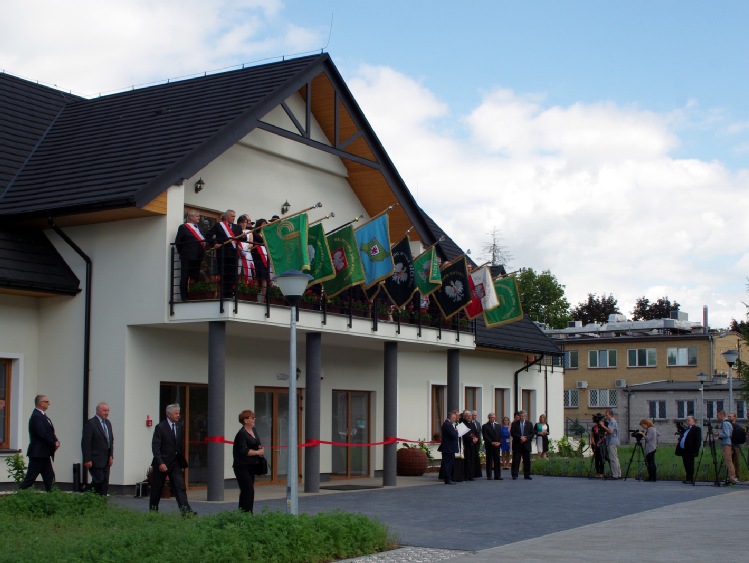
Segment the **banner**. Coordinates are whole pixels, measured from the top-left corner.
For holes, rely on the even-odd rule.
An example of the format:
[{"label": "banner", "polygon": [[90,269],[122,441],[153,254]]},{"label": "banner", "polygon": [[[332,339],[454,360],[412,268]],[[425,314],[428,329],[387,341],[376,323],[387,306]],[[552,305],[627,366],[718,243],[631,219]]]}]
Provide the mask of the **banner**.
[{"label": "banner", "polygon": [[335,278],[335,270],[332,262],[330,250],[327,239],[324,232],[323,226],[320,222],[309,227],[308,234],[308,250],[310,266],[310,273],[313,277],[308,286]]},{"label": "banner", "polygon": [[462,310],[470,303],[471,299],[465,255],[460,257],[449,263],[441,269],[442,285],[434,293],[438,305],[445,319],[449,319]]},{"label": "banner", "polygon": [[500,305],[490,311],[484,312],[484,318],[487,328],[491,328],[513,322],[523,318],[523,311],[516,279],[514,276],[499,279],[495,279],[493,283]]},{"label": "banner", "polygon": [[390,250],[388,216],[386,213],[362,226],[355,231],[357,246],[359,250],[361,261],[366,277],[365,287],[369,288],[390,275],[393,271],[394,266]]},{"label": "banner", "polygon": [[401,307],[409,302],[417,290],[414,263],[411,253],[410,241],[407,236],[391,249],[392,258],[394,263],[394,271],[385,281],[383,285],[386,292],[395,305]]},{"label": "banner", "polygon": [[441,286],[442,279],[435,247],[431,247],[414,259],[414,264],[415,282],[421,297],[425,297],[429,295]]},{"label": "banner", "polygon": [[326,298],[330,299],[346,289],[353,286],[363,284],[366,279],[357,245],[357,242],[352,225],[348,225],[326,236],[335,273],[335,278],[326,281],[323,285],[325,290]]},{"label": "banner", "polygon": [[471,271],[469,275],[469,282],[472,300],[470,304],[466,307],[466,313],[472,320],[483,312],[491,310],[499,305],[499,301],[494,290],[493,281],[491,277],[491,273],[488,267],[483,267],[476,270]]},{"label": "banner", "polygon": [[308,250],[308,218],[306,212],[292,217],[275,221],[262,228],[261,233],[266,245],[266,249],[270,257],[273,270],[277,275],[290,270],[306,271],[310,269],[310,264]]}]

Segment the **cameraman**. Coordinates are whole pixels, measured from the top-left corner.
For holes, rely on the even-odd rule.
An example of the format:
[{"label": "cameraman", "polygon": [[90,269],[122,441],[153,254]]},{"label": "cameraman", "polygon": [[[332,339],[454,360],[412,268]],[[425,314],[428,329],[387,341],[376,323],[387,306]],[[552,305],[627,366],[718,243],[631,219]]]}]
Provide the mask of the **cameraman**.
[{"label": "cameraman", "polygon": [[687,416],[685,421],[686,425],[681,435],[676,448],[676,455],[682,457],[686,478],[682,483],[687,484],[693,484],[694,478],[694,460],[699,454],[701,442],[701,431],[700,427],[695,425],[695,420],[693,416]]},{"label": "cameraman", "polygon": [[595,478],[604,479],[606,452],[606,440],[607,434],[603,415],[596,413],[592,418],[593,424],[589,437],[591,447],[593,450],[596,473]]},{"label": "cameraman", "polygon": [[722,410],[717,413],[717,418],[721,426],[719,432],[716,432],[716,436],[721,442],[721,448],[728,474],[728,481],[733,484],[739,483],[736,477],[732,456],[733,454],[733,449],[731,440],[731,436],[733,431],[733,427],[727,419],[726,412]]},{"label": "cameraman", "polygon": [[621,469],[618,457],[618,447],[620,443],[618,424],[614,417],[613,411],[609,409],[605,411],[606,426],[603,427],[607,434],[606,439],[606,444],[608,452],[610,466],[612,474],[612,479],[617,480],[621,478]]},{"label": "cameraman", "polygon": [[645,441],[644,450],[648,474],[648,478],[643,480],[647,482],[656,482],[657,468],[655,462],[655,455],[658,443],[658,432],[653,422],[648,419],[642,419],[639,424],[643,428]]}]

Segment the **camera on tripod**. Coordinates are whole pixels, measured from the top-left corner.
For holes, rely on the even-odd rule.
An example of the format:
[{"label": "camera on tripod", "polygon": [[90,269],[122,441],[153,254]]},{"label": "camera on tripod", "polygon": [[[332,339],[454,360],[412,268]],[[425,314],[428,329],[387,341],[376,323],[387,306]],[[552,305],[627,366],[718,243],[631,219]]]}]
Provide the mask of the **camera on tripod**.
[{"label": "camera on tripod", "polygon": [[636,439],[637,442],[639,442],[643,439],[645,434],[640,430],[633,430],[629,432],[631,436]]},{"label": "camera on tripod", "polygon": [[684,422],[680,421],[676,421],[675,423],[676,429],[675,435],[679,435],[679,436],[683,435],[686,430],[687,430],[687,426]]}]

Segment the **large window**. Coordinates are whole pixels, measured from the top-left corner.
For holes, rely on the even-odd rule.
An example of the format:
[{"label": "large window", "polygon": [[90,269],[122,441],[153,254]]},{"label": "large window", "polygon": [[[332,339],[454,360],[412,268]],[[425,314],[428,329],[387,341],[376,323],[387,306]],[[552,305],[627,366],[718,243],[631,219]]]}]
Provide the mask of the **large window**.
[{"label": "large window", "polygon": [[578,369],[579,365],[579,352],[576,350],[566,352],[566,358],[565,356],[566,364],[566,369]]},{"label": "large window", "polygon": [[695,416],[695,400],[676,400],[677,412],[677,418],[682,419],[686,418],[688,416]]},{"label": "large window", "polygon": [[719,411],[724,410],[724,400],[705,400],[705,416],[710,419],[716,418]]},{"label": "large window", "polygon": [[477,405],[478,404],[479,388],[475,387],[464,387],[465,394],[464,409],[471,411],[476,410],[479,415]]},{"label": "large window", "polygon": [[666,419],[666,401],[648,401],[649,409],[649,417],[654,420],[662,419]]},{"label": "large window", "polygon": [[565,389],[564,392],[564,408],[577,408],[579,405],[579,398],[577,389]]},{"label": "large window", "polygon": [[0,448],[5,449],[10,447],[10,390],[11,376],[10,361],[6,360],[0,359]]},{"label": "large window", "polygon": [[667,348],[667,366],[697,366],[697,347],[683,347],[681,348]]},{"label": "large window", "polygon": [[589,350],[588,354],[589,356],[588,362],[589,368],[611,368],[617,366],[616,350]]},{"label": "large window", "polygon": [[627,367],[656,367],[656,348],[640,348],[638,349],[628,349]]},{"label": "large window", "polygon": [[495,389],[495,407],[494,411],[498,422],[502,423],[502,419],[506,416],[505,411],[505,405],[506,389]]},{"label": "large window", "polygon": [[746,408],[746,401],[742,400],[736,400],[736,411],[735,411],[737,419],[747,419]]},{"label": "large window", "polygon": [[615,407],[617,404],[617,393],[616,389],[589,389],[589,407]]},{"label": "large window", "polygon": [[431,392],[431,431],[433,440],[439,440],[441,437],[441,427],[447,416],[446,395],[447,387],[444,385],[432,385]]}]

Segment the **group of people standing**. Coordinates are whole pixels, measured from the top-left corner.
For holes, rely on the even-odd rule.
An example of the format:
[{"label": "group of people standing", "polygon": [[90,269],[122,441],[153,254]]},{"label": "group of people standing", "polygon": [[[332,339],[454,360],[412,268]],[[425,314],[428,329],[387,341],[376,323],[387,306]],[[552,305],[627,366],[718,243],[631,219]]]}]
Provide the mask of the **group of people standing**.
[{"label": "group of people standing", "polygon": [[463,451],[463,459],[464,479],[470,481],[483,477],[480,455],[482,444],[486,455],[486,480],[503,480],[502,469],[511,470],[512,479],[518,479],[519,469],[522,460],[524,478],[531,480],[530,459],[533,440],[537,440],[537,445],[539,457],[545,457],[548,450],[548,441],[549,429],[545,415],[541,415],[538,423],[534,424],[526,420],[527,411],[516,411],[513,423],[508,417],[504,417],[501,424],[497,422],[495,413],[488,413],[486,424],[480,425],[476,411],[465,410],[461,415],[456,411],[452,411],[442,425],[441,443],[438,450],[443,454],[440,475],[446,485],[455,484],[454,471],[456,455]]},{"label": "group of people standing", "polygon": [[[185,223],[179,226],[175,240],[175,246],[180,258],[180,296],[182,301],[189,301],[188,285],[201,280],[203,261],[207,253],[214,252],[215,258],[211,274],[220,276],[221,281],[221,289],[224,299],[233,297],[238,279],[248,282],[252,280],[260,285],[261,290],[257,297],[261,302],[265,299],[270,272],[270,263],[260,229],[270,223],[265,219],[259,219],[254,223],[248,214],[237,216],[234,210],[228,209],[222,216],[205,234],[200,225],[200,212],[188,209]],[[270,222],[280,219],[274,215]]]}]

